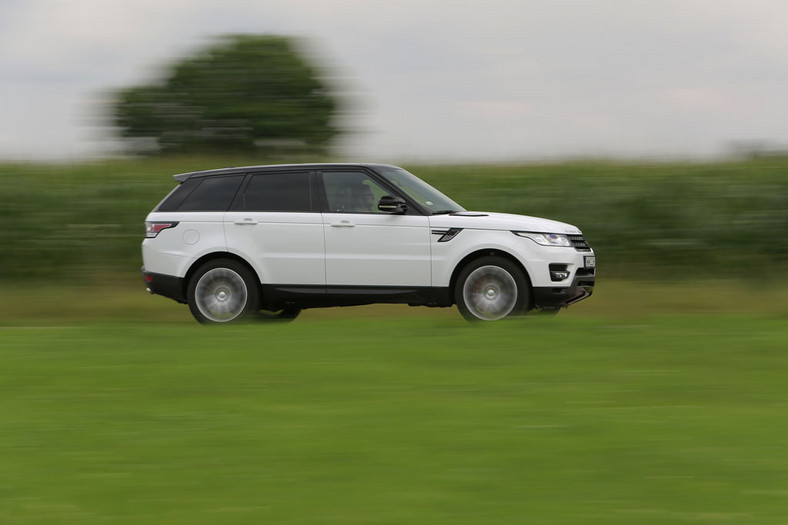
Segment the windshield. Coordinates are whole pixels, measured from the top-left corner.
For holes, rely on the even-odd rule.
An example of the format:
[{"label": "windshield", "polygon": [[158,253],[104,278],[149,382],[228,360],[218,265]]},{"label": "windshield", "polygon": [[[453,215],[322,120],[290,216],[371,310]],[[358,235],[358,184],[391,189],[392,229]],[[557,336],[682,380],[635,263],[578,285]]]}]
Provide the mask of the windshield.
[{"label": "windshield", "polygon": [[409,172],[401,168],[393,167],[381,167],[378,171],[389,181],[404,193],[434,214],[439,213],[448,213],[462,211],[466,211],[464,208],[428,184]]}]

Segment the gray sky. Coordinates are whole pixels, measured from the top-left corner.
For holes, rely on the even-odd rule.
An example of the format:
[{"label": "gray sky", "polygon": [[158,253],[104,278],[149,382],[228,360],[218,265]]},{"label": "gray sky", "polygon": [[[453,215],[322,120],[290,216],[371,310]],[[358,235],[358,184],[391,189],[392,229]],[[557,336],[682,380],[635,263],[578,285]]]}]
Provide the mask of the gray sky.
[{"label": "gray sky", "polygon": [[399,0],[0,0],[0,157],[49,160],[94,155],[112,146],[93,124],[104,92],[153,79],[162,64],[183,57],[218,34],[245,32],[305,36],[357,103],[348,119],[355,130],[341,148],[348,160],[513,160],[585,155],[709,157],[722,154],[732,141],[763,141],[784,147],[788,142],[788,5],[785,0],[490,0],[481,1]]}]

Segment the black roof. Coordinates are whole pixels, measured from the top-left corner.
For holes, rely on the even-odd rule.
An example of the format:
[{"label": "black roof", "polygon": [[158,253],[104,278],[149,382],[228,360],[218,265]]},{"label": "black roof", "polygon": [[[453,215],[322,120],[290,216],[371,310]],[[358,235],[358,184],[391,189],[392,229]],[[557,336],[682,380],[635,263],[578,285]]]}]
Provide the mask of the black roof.
[{"label": "black roof", "polygon": [[173,176],[175,180],[181,183],[192,177],[202,177],[240,173],[302,169],[317,170],[321,169],[338,168],[363,167],[374,169],[379,168],[391,168],[396,166],[383,164],[363,163],[306,163],[304,164],[260,165],[256,166],[232,167],[198,171],[177,174]]}]

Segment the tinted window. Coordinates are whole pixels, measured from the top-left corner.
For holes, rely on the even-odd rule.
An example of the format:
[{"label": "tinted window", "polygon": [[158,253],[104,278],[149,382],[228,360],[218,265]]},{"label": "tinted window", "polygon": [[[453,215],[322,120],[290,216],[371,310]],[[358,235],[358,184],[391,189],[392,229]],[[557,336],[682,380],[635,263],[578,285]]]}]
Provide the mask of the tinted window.
[{"label": "tinted window", "polygon": [[249,211],[278,211],[311,212],[311,197],[308,172],[298,172],[296,173],[281,173],[259,174],[252,177],[245,191],[244,196],[245,209]]},{"label": "tinted window", "polygon": [[[240,184],[245,175],[233,175],[235,176],[202,178],[199,184],[188,196],[178,208],[178,211],[226,211],[228,208]],[[188,179],[184,184],[188,183],[192,179]]]},{"label": "tinted window", "polygon": [[201,179],[196,178],[194,179],[189,179],[179,185],[161,202],[156,211],[175,211],[198,185],[200,184]]}]

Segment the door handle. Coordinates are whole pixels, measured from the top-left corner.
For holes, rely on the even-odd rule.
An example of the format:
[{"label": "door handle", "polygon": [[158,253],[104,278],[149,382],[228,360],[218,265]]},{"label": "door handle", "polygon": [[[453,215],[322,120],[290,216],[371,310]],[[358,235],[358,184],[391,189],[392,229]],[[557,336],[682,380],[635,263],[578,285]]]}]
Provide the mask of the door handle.
[{"label": "door handle", "polygon": [[255,225],[259,222],[251,218],[245,218],[243,219],[237,220],[233,223],[236,225]]},{"label": "door handle", "polygon": [[331,225],[333,227],[353,227],[356,225],[355,224],[348,220],[343,220],[336,222],[332,222]]}]

